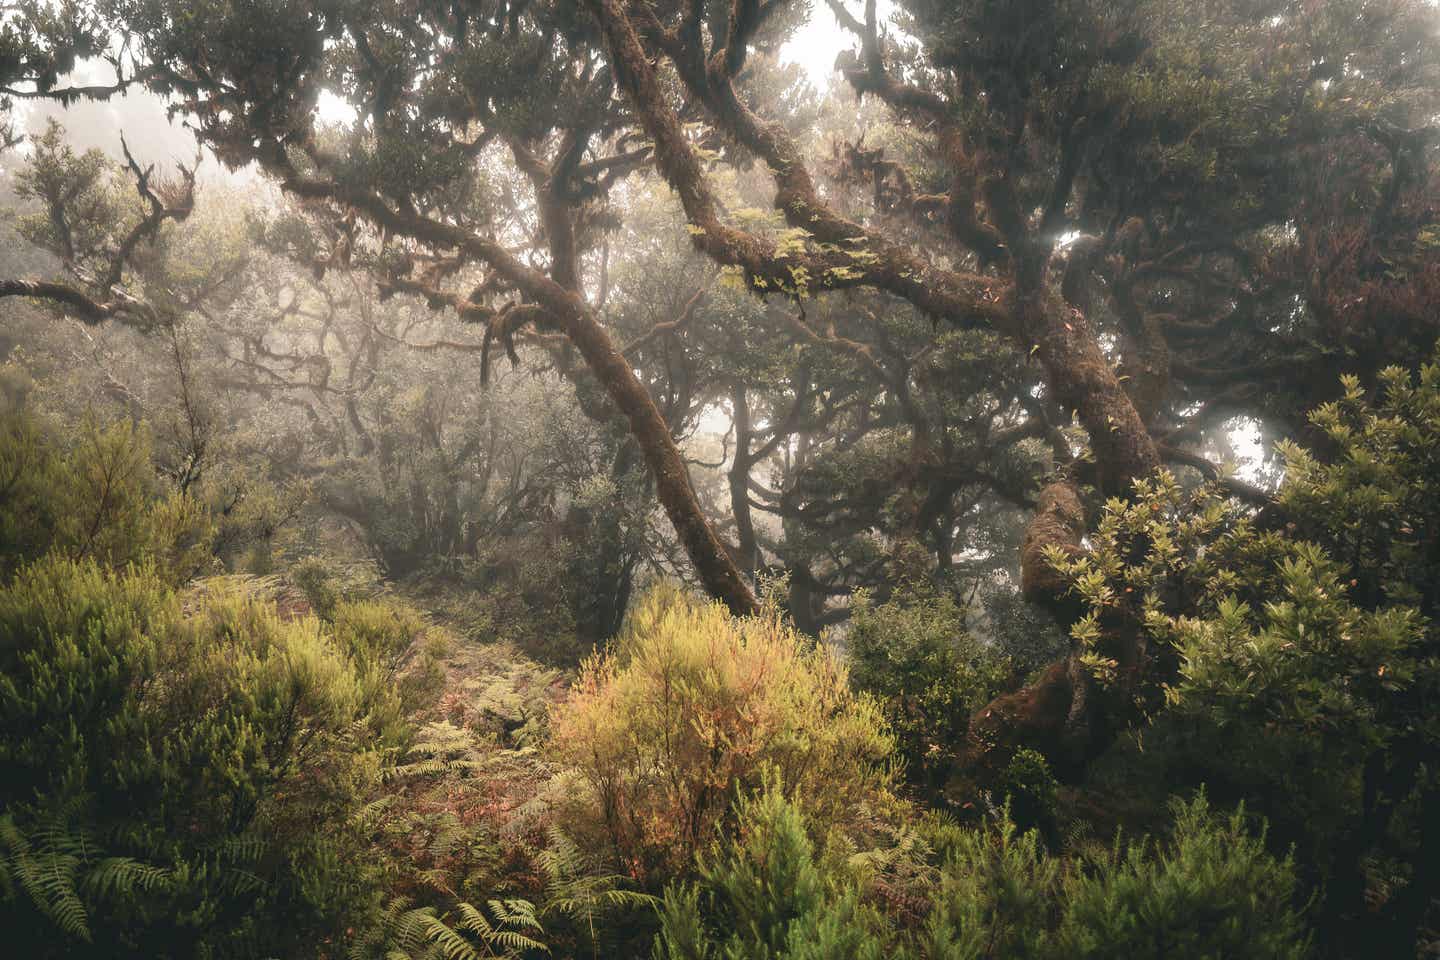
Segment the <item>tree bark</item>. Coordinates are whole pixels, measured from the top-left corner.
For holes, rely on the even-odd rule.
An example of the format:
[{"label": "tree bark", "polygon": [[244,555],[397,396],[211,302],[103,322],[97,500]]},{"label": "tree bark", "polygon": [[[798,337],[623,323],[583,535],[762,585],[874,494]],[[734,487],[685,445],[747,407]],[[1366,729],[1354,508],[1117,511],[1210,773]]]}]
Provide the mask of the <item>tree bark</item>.
[{"label": "tree bark", "polygon": [[547,322],[565,334],[627,421],[655,480],[657,495],[705,589],[737,615],[753,614],[759,607],[753,592],[705,518],[690,482],[687,466],[659,410],[631,366],[579,294],[518,260],[498,243],[452,225],[393,208],[371,193],[348,189],[335,182],[302,177],[282,165],[283,188],[300,196],[337,200],[350,205],[381,228],[437,247],[460,250],[488,264],[536,304]]},{"label": "tree bark", "polygon": [[747,392],[743,384],[737,382],[732,389],[732,413],[735,435],[735,448],[732,465],[728,473],[728,480],[732,512],[736,527],[736,552],[741,570],[749,577],[753,577],[759,565],[758,546],[749,499],[750,474],[754,464],[751,451],[752,429]]},{"label": "tree bark", "polygon": [[606,331],[572,294],[570,308],[558,317],[563,330],[579,350],[587,365],[627,419],[655,480],[657,495],[707,592],[721,601],[736,615],[754,614],[759,608],[755,597],[739,569],[708,523],[692,488],[687,467],[665,421],[628,361],[618,351]]},{"label": "tree bark", "polygon": [[1047,382],[1058,402],[1074,412],[1088,433],[1098,472],[1098,486],[1105,496],[1128,496],[1133,481],[1152,474],[1162,465],[1159,453],[1142,417],[1097,340],[1084,314],[1065,302],[1047,283],[1045,258],[1037,256],[1017,269],[1015,303],[1017,325],[1021,336],[1033,344],[1037,356],[1045,369]]}]

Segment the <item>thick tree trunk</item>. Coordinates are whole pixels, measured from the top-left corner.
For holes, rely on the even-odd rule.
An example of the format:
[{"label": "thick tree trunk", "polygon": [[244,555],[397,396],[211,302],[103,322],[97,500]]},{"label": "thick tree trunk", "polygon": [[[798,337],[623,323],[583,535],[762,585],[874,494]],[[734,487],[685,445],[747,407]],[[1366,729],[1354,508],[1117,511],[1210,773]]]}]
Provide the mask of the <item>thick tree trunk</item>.
[{"label": "thick tree trunk", "polygon": [[[1142,416],[1121,383],[1082,314],[1046,288],[1042,271],[1022,267],[1017,282],[1016,311],[1021,333],[1033,341],[1047,374],[1047,383],[1061,403],[1074,409],[1089,435],[1102,494],[1128,496],[1133,483],[1160,468],[1160,457]],[[1126,691],[1102,691],[1074,654],[1052,664],[1034,684],[994,700],[973,714],[966,743],[959,750],[966,778],[984,782],[1000,772],[1018,748],[1028,747],[1046,754],[1060,775],[1070,779],[1081,775],[1087,762],[1106,746],[1119,726],[1113,710]],[[1062,623],[1070,622],[1078,611],[1074,600],[1067,597],[1067,584],[1053,569],[1045,556],[1051,547],[1072,555],[1080,553],[1087,523],[1079,492],[1071,481],[1058,481],[1043,489],[1021,546],[1022,588],[1027,598],[1050,608]],[[1107,650],[1121,665],[1121,686],[1128,689],[1143,672],[1144,650],[1139,633],[1128,631],[1107,636]]]},{"label": "thick tree trunk", "polygon": [[1100,346],[1084,314],[1068,304],[1047,285],[1044,265],[1023,265],[1018,272],[1015,304],[1017,325],[1022,336],[1034,344],[1038,358],[1045,368],[1047,383],[1059,403],[1073,410],[1087,431],[1097,466],[1100,491],[1107,496],[1128,496],[1133,480],[1148,476],[1161,466],[1159,453],[1141,415]]},{"label": "thick tree trunk", "polygon": [[1021,588],[1027,599],[1044,604],[1053,604],[1065,590],[1065,584],[1046,559],[1046,552],[1052,548],[1058,548],[1069,554],[1079,553],[1086,527],[1083,507],[1076,487],[1067,481],[1057,481],[1046,486],[1039,494],[1035,511],[1027,527],[1021,548]]}]

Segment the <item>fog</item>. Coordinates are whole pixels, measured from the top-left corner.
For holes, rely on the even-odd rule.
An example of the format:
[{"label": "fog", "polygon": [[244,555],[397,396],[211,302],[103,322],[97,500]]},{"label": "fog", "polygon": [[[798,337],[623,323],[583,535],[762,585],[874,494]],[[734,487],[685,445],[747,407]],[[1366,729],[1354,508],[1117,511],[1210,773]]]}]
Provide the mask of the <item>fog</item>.
[{"label": "fog", "polygon": [[1045,2],[1041,0],[484,0],[438,3],[108,1],[9,5],[0,17],[0,754],[0,926],[26,956],[863,958],[1427,956],[1440,926],[1440,790],[1436,781],[1440,252],[1440,13],[1420,0]]}]

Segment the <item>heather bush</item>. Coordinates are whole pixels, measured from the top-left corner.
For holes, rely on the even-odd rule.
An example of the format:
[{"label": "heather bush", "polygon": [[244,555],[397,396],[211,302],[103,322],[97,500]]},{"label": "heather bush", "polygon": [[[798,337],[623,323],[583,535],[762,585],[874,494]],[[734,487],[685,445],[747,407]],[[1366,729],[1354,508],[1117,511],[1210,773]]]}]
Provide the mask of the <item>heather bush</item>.
[{"label": "heather bush", "polygon": [[1089,867],[1072,872],[1061,891],[1063,913],[1056,936],[1056,955],[1076,958],[1165,957],[1177,960],[1216,960],[1242,956],[1259,960],[1296,960],[1307,955],[1309,947],[1293,862],[1268,854],[1263,835],[1253,835],[1245,828],[1243,810],[1224,817],[1212,812],[1203,795],[1191,801],[1172,804],[1175,821],[1172,837],[1152,851],[1142,842],[1125,845],[1118,840],[1108,855]]},{"label": "heather bush", "polygon": [[929,960],[996,960],[1000,958],[1165,957],[1169,960],[1218,960],[1225,957],[1290,958],[1305,956],[1308,947],[1293,863],[1270,856],[1262,838],[1245,830],[1242,814],[1218,817],[1203,797],[1173,804],[1173,833],[1161,843],[1116,839],[1112,847],[1091,858],[1059,858],[1049,854],[1035,831],[1020,832],[1006,811],[981,829],[953,831],[931,911],[918,942],[919,954]]},{"label": "heather bush", "polygon": [[0,488],[7,492],[0,500],[0,573],[9,573],[26,561],[53,550],[73,559],[93,559],[111,567],[150,560],[157,574],[173,584],[182,583],[210,563],[214,526],[207,509],[182,493],[164,493],[151,462],[151,441],[148,429],[122,420],[105,426],[88,418],[71,438],[56,436],[56,429],[25,408],[0,411]]},{"label": "heather bush", "polygon": [[1035,831],[1020,831],[1005,809],[976,828],[932,824],[922,831],[929,839],[911,852],[939,862],[917,873],[912,889],[925,902],[919,924],[902,923],[870,889],[864,872],[822,853],[811,835],[816,822],[771,781],[759,791],[736,800],[736,830],[702,855],[695,880],[672,885],[662,900],[656,960],[848,958],[915,958],[919,960],[1061,960],[1076,957],[1164,957],[1168,960],[1214,960],[1241,956],[1276,960],[1306,956],[1308,944],[1293,863],[1268,854],[1264,839],[1245,829],[1243,815],[1214,815],[1204,797],[1173,804],[1173,829],[1163,842],[1117,840],[1089,857],[1053,855]]},{"label": "heather bush", "polygon": [[149,425],[122,419],[106,422],[89,415],[67,427],[30,406],[20,370],[0,368],[10,375],[0,397],[0,575],[12,574],[18,567],[53,550],[74,560],[92,559],[108,567],[144,562],[165,582],[176,587],[197,576],[223,568],[223,559],[237,559],[242,549],[253,546],[267,555],[276,532],[294,517],[303,494],[302,486],[280,488],[234,467],[224,479],[207,480],[182,488],[167,480],[158,469]]},{"label": "heather bush", "polygon": [[238,595],[215,595],[186,616],[159,578],[143,568],[121,573],[54,555],[21,570],[0,592],[0,761],[6,772],[0,791],[0,920],[23,956],[281,956],[340,936],[379,908],[379,864],[362,856],[367,844],[356,817],[379,776],[383,756],[403,732],[399,702],[389,684],[372,679],[381,665],[347,648],[315,620],[281,621],[269,605]]},{"label": "heather bush", "polygon": [[711,957],[758,960],[873,960],[896,955],[887,945],[887,929],[877,911],[861,903],[858,889],[843,876],[827,872],[818,864],[802,811],[772,780],[757,794],[736,801],[736,836],[720,841],[702,861],[696,883],[671,886],[661,904],[661,929],[657,937],[655,955],[660,960],[704,960]]},{"label": "heather bush", "polygon": [[850,691],[844,666],[798,634],[772,610],[753,618],[732,618],[720,604],[698,602],[674,586],[661,585],[640,600],[611,649],[586,661],[568,699],[552,716],[554,754],[577,773],[582,793],[570,825],[577,839],[593,833],[627,871],[651,884],[679,873],[715,836],[737,792],[758,788],[762,769],[773,767],[809,810],[826,822],[843,823],[890,799],[892,739],[873,701]]}]

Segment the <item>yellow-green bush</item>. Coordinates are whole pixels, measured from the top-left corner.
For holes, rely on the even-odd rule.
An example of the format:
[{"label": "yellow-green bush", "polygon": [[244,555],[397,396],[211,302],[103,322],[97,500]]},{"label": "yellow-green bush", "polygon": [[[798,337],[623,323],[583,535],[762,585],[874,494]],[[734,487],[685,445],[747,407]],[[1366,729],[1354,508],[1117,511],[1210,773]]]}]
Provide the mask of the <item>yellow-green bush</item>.
[{"label": "yellow-green bush", "polygon": [[366,683],[393,686],[407,712],[421,706],[427,698],[433,697],[443,683],[443,675],[438,662],[447,647],[443,632],[428,628],[418,611],[404,603],[388,599],[338,600],[332,607],[331,628],[337,640],[356,662],[366,664]]},{"label": "yellow-green bush", "polygon": [[382,758],[403,733],[398,696],[363,647],[342,641],[315,619],[281,620],[271,605],[237,593],[212,595],[187,616],[163,582],[143,567],[120,573],[53,552],[0,587],[0,831],[0,926],[13,935],[9,945],[24,956],[289,956],[359,925],[380,908],[379,864],[366,855],[368,840],[357,815],[378,782]]},{"label": "yellow-green bush", "polygon": [[156,573],[174,585],[189,579],[210,562],[216,526],[208,510],[190,497],[162,490],[152,463],[149,429],[122,420],[106,425],[90,420],[81,425],[73,436],[64,437],[32,412],[9,401],[0,410],[0,558],[0,574],[7,574],[24,562],[53,550],[75,560],[92,559],[115,568],[129,563],[152,562]]},{"label": "yellow-green bush", "polygon": [[587,660],[569,698],[551,717],[555,755],[579,773],[584,793],[573,827],[582,837],[587,826],[598,825],[623,868],[649,883],[687,868],[695,853],[711,841],[738,792],[759,787],[764,770],[773,768],[822,823],[845,824],[867,805],[890,797],[893,741],[873,701],[850,690],[844,668],[827,651],[815,647],[772,612],[753,618],[732,618],[720,604],[698,602],[672,586],[660,586],[639,602],[610,651]]}]

